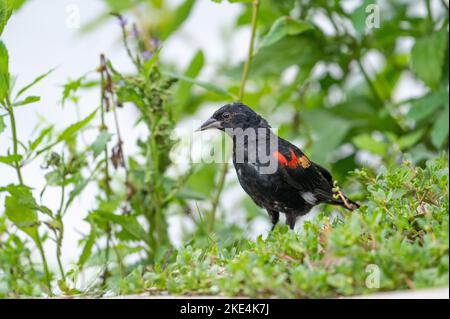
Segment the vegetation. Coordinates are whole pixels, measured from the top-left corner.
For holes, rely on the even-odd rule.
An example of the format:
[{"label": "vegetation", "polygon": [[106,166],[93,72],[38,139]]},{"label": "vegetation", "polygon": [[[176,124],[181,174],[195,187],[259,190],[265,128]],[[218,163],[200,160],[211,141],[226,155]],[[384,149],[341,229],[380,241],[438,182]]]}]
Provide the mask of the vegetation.
[{"label": "vegetation", "polygon": [[[44,73],[23,88],[16,88],[6,44],[0,40],[0,297],[71,295],[97,296],[138,293],[213,294],[264,297],[268,296],[312,298],[448,285],[449,260],[448,101],[448,2],[435,0],[377,2],[365,0],[351,6],[333,0],[229,0],[241,9],[233,24],[233,34],[244,28],[250,29],[247,58],[235,66],[227,56],[214,67],[209,79],[202,72],[209,58],[199,49],[185,70],[166,58],[163,42],[175,37],[200,1],[185,0],[174,6],[165,0],[104,1],[106,11],[82,28],[87,33],[107,19],[116,19],[122,31],[122,44],[135,70],[126,74],[102,54],[97,68],[76,75],[63,86],[62,103],[79,109],[80,97],[91,89],[98,91],[99,103],[88,114],[62,130],[54,123],[44,123],[28,141],[18,139],[21,126],[14,115],[41,98],[26,93],[55,70]],[[189,163],[188,167],[180,167],[170,155],[182,143],[171,134],[182,120],[192,121],[204,105],[222,105],[239,99],[270,119],[280,135],[296,142],[313,160],[331,169],[343,189],[363,205],[358,211],[348,213],[320,205],[318,215],[293,232],[282,226],[253,240],[247,236],[251,224],[267,215],[244,196],[236,204],[245,207],[244,223],[230,223],[225,217],[233,213],[223,208],[227,190],[237,186],[236,179],[227,176],[228,164]],[[80,241],[80,252],[69,265],[60,259],[64,248],[65,215],[78,212],[73,202],[81,198],[95,199],[95,205],[85,214],[91,230]],[[168,218],[175,215],[190,220],[196,227],[183,233],[183,247],[174,247],[168,232]],[[136,124],[146,129],[136,142],[122,136],[120,112],[136,110]],[[0,0],[0,37],[12,13],[33,0]],[[23,172],[24,167],[38,160],[47,184],[40,190]],[[59,189],[59,206],[52,209],[41,199],[49,188]],[[399,90],[406,83],[414,83],[417,93],[401,100]],[[5,184],[1,176],[5,170],[13,170],[18,178],[14,184]],[[55,254],[58,265],[48,265],[48,255]],[[55,252],[43,248],[48,241],[55,242]],[[127,152],[127,145],[137,144],[137,153]],[[85,190],[94,185],[95,195]]]}]

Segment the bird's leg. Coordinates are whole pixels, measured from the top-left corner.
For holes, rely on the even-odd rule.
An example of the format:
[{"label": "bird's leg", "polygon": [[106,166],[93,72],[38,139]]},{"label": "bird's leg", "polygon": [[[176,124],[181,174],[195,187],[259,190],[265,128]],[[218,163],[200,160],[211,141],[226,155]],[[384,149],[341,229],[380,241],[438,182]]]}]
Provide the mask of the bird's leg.
[{"label": "bird's leg", "polygon": [[292,230],[294,229],[297,217],[296,214],[292,214],[292,213],[290,214],[286,214],[286,223],[290,228]]},{"label": "bird's leg", "polygon": [[273,231],[279,219],[279,212],[271,210],[268,210],[268,214],[271,216],[272,226],[271,231]]}]

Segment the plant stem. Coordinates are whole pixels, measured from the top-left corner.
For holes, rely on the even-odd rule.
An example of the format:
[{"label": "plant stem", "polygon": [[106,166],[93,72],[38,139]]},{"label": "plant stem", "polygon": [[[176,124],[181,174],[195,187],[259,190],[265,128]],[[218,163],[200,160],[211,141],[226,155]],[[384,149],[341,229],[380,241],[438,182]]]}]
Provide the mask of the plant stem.
[{"label": "plant stem", "polygon": [[[253,51],[256,32],[257,23],[259,10],[259,0],[254,0],[252,9],[251,32],[250,42],[246,60],[244,66],[241,78],[238,99],[241,102],[243,98],[245,93],[245,88],[248,77],[253,56]],[[208,231],[211,232],[214,228],[215,219],[218,206],[219,202],[224,186],[227,172],[228,172],[228,159],[223,164],[220,172],[219,181],[217,187],[217,191],[212,201],[212,208],[209,216]]]},{"label": "plant stem", "polygon": [[[106,96],[105,79],[104,73],[107,67],[105,55],[101,54],[100,59],[101,95],[100,107],[101,113],[101,124],[100,131],[107,130],[105,118],[105,104],[104,106]],[[111,192],[111,188],[109,182],[110,178],[109,169],[109,158],[107,146],[106,145],[104,149],[105,167],[105,194],[108,201],[109,201]],[[102,285],[106,284],[108,273],[108,266],[110,245],[111,235],[111,230],[109,222],[107,225],[107,238],[105,254],[105,268],[103,274]]]},{"label": "plant stem", "polygon": [[240,87],[238,98],[239,102],[243,99],[245,92],[245,88],[248,77],[253,55],[254,42],[256,33],[256,28],[259,10],[259,0],[254,0],[253,3],[252,15],[251,28],[251,35],[249,47],[247,54],[247,58],[245,62],[244,67],[241,78]]},{"label": "plant stem", "polygon": [[63,162],[62,180],[61,191],[60,205],[56,217],[56,219],[59,223],[60,227],[59,232],[54,232],[57,233],[57,249],[56,254],[58,266],[61,274],[62,279],[65,283],[66,279],[64,269],[62,264],[61,257],[62,253],[61,252],[62,242],[64,235],[64,226],[62,220],[62,216],[65,199],[65,179],[66,171],[64,161],[64,156],[62,156]]},{"label": "plant stem", "polygon": [[[13,107],[8,96],[6,98],[6,103],[7,111],[9,115],[11,124],[11,129],[13,140],[13,151],[15,156],[18,156],[18,142],[16,124]],[[15,170],[16,170],[19,182],[20,185],[24,185],[23,179],[22,177],[20,164],[20,160],[16,160],[14,164]]]},{"label": "plant stem", "polygon": [[[13,149],[14,155],[18,156],[18,143],[16,123],[14,114],[14,110],[10,100],[8,96],[5,97],[6,103],[7,111],[9,115],[11,124],[11,129],[13,140]],[[50,275],[46,258],[43,248],[41,239],[38,232],[38,229],[36,229],[37,234],[35,239],[43,264],[45,276],[46,283],[48,287],[49,291],[49,295],[52,296],[51,283]],[[14,164],[17,174],[20,186],[24,184],[21,172],[21,167],[19,161],[20,160],[16,160]]]},{"label": "plant stem", "polygon": [[356,58],[358,59],[355,59],[359,68],[365,79],[374,97],[380,104],[380,106],[383,106],[385,102],[383,98],[380,95],[373,82],[370,78],[367,72],[364,68],[360,59],[361,58]]},{"label": "plant stem", "polygon": [[44,271],[46,284],[49,290],[49,296],[53,296],[51,285],[50,272],[49,274],[48,266],[45,254],[40,236],[37,233],[36,240],[36,244],[43,263],[43,267]]}]

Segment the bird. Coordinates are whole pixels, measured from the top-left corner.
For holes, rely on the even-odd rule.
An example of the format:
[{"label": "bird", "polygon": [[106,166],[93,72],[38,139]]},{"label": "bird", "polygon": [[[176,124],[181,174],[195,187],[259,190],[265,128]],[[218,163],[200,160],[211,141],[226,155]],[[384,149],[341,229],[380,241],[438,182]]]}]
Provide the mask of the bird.
[{"label": "bird", "polygon": [[290,229],[294,229],[298,217],[305,215],[315,206],[323,203],[340,206],[348,210],[353,211],[361,206],[347,197],[339,190],[335,190],[333,177],[329,171],[319,164],[312,162],[302,150],[286,140],[276,135],[267,121],[250,107],[240,102],[233,102],[221,107],[196,130],[199,131],[217,129],[223,131],[233,139],[233,163],[240,185],[256,204],[267,211],[271,219],[272,224],[271,231],[275,228],[279,220],[280,213],[284,213],[286,217],[286,223]]}]

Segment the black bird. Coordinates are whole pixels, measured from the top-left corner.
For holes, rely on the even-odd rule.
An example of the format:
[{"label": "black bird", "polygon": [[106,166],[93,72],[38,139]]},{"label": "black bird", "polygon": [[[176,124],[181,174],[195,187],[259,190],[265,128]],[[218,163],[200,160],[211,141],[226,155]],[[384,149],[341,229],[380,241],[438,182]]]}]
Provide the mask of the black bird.
[{"label": "black bird", "polygon": [[257,205],[267,210],[272,219],[273,229],[279,220],[279,212],[286,213],[286,222],[292,230],[295,225],[297,217],[307,214],[313,206],[323,203],[341,206],[351,211],[359,207],[358,204],[344,196],[341,191],[333,192],[333,180],[331,174],[323,167],[310,161],[306,155],[296,146],[274,134],[267,121],[249,107],[241,103],[233,103],[225,105],[215,112],[198,130],[202,131],[208,129],[215,128],[226,132],[233,140],[233,161],[239,181],[242,187]]}]

